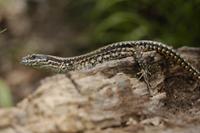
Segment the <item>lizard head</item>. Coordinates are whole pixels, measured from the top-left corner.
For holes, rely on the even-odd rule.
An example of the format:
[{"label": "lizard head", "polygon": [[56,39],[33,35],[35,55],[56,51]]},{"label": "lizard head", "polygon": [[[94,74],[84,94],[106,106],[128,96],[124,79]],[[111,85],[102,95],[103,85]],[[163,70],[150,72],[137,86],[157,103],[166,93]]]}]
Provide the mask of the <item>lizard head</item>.
[{"label": "lizard head", "polygon": [[37,67],[42,67],[47,61],[47,57],[45,55],[39,54],[30,54],[32,55],[28,55],[22,58],[21,63],[26,66]]},{"label": "lizard head", "polygon": [[30,54],[32,55],[28,55],[22,58],[21,63],[22,64],[26,66],[28,66],[39,69],[44,69],[49,70],[55,72],[66,72],[71,70],[72,69],[72,65],[70,64],[70,60],[67,60],[64,58],[48,55],[38,54]]}]

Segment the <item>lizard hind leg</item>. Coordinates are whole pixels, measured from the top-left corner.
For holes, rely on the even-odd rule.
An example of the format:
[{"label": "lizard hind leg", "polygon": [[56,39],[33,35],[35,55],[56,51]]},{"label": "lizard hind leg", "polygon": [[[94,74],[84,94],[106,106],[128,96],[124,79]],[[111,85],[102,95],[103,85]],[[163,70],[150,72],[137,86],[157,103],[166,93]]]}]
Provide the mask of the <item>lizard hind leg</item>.
[{"label": "lizard hind leg", "polygon": [[135,51],[132,53],[134,53],[133,55],[136,62],[137,63],[140,70],[139,71],[137,74],[139,76],[139,80],[143,79],[143,80],[147,86],[148,93],[151,97],[153,95],[153,91],[151,85],[149,81],[149,76],[151,76],[151,73],[149,72],[149,68],[145,60],[144,61],[142,50],[140,48],[136,47]]}]

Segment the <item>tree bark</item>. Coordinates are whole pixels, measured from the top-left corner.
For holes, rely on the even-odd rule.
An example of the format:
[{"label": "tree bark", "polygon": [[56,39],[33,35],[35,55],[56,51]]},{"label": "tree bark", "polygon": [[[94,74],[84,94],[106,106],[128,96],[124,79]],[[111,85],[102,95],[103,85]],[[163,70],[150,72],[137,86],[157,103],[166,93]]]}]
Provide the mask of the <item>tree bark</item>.
[{"label": "tree bark", "polygon": [[[42,80],[34,93],[30,95],[22,101],[15,107],[8,109],[0,109],[0,133],[114,133],[125,133],[140,132],[144,133],[179,132],[200,132],[200,90],[199,83],[194,79],[184,70],[180,67],[171,63],[170,59],[165,59],[153,51],[147,52],[142,56],[150,74],[148,81],[151,86],[151,94],[149,94],[146,84],[143,79],[139,79],[139,75],[137,75],[140,70],[136,62],[131,58],[126,58],[121,60],[113,61],[98,65],[94,68],[77,72],[71,72],[68,74],[59,74]],[[178,50],[184,58],[185,58],[199,70],[200,68],[200,48],[187,48],[185,47]]]}]

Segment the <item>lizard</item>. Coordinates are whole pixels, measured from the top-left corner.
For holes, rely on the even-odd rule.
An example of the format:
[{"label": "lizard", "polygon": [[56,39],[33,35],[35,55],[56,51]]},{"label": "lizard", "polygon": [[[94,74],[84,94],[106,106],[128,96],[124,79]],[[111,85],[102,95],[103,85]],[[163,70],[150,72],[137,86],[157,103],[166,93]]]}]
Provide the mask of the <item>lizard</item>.
[{"label": "lizard", "polygon": [[144,40],[141,40],[137,41],[125,41],[113,43],[106,46],[100,48],[96,50],[79,56],[69,57],[59,57],[50,55],[38,54],[34,54],[28,55],[22,58],[21,63],[27,66],[30,66],[36,68],[42,68],[57,72],[64,73],[70,71],[80,70],[85,68],[89,66],[93,67],[100,63],[106,62],[107,61],[120,59],[128,57],[137,57],[138,52],[139,51],[135,49],[139,49],[145,52],[146,51],[150,51],[154,50],[155,51],[174,62],[175,62],[175,64],[179,65],[187,71],[195,78],[199,80],[200,80],[200,73],[196,68],[183,58],[180,55],[176,50],[165,44],[160,42],[154,41]]},{"label": "lizard", "polygon": [[[45,69],[60,73],[66,73],[70,71],[82,70],[82,69],[86,68],[90,68],[107,61],[120,59],[128,57],[134,57],[134,58],[141,68],[141,70],[145,69],[142,60],[140,59],[141,57],[142,52],[152,51],[156,51],[158,53],[176,64],[181,66],[184,70],[188,71],[192,76],[195,79],[199,82],[200,80],[200,71],[199,71],[191,64],[182,57],[181,56],[176,50],[169,46],[163,43],[157,41],[143,40],[139,40],[137,41],[125,41],[113,43],[88,53],[82,55],[71,57],[61,57],[49,55],[39,54],[34,54],[28,55],[22,58],[21,63],[27,66],[30,66],[34,68]],[[148,92],[150,87],[150,86],[148,82],[147,75],[148,71],[144,70],[144,75],[143,73],[145,83],[147,84]]]}]

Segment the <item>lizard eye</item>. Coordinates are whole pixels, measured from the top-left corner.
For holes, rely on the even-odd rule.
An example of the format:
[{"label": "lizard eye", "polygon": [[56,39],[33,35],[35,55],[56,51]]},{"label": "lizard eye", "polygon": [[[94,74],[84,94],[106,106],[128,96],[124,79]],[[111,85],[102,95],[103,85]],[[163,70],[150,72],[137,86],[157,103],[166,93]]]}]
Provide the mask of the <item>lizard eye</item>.
[{"label": "lizard eye", "polygon": [[32,54],[31,59],[36,59],[36,55],[33,55]]}]

